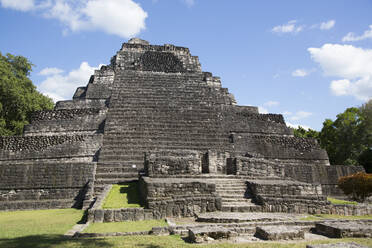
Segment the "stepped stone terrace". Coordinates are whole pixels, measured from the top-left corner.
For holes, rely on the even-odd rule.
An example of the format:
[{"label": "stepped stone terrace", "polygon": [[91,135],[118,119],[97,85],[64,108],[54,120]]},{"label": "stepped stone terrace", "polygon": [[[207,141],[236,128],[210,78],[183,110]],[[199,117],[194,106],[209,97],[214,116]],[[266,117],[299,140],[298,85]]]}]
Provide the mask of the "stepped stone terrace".
[{"label": "stepped stone terrace", "polygon": [[[140,218],[188,217],[207,212],[221,211],[228,212],[265,212],[371,214],[371,208],[349,208],[333,206],[327,201],[326,196],[339,196],[343,194],[336,186],[339,177],[364,170],[356,166],[330,166],[326,151],[320,148],[315,140],[295,137],[280,114],[260,114],[257,107],[238,105],[232,94],[227,89],[222,87],[220,78],[209,72],[203,72],[197,56],[191,56],[189,49],[172,45],[151,45],[146,41],[134,38],[123,44],[108,66],[103,66],[92,75],[86,87],[79,87],[71,100],[57,102],[53,111],[41,111],[34,113],[30,124],[25,127],[23,137],[0,137],[0,210],[61,208],[72,207],[89,209],[89,221],[119,221]],[[118,210],[104,211],[99,206],[110,185],[136,181],[145,208],[136,210]]]}]

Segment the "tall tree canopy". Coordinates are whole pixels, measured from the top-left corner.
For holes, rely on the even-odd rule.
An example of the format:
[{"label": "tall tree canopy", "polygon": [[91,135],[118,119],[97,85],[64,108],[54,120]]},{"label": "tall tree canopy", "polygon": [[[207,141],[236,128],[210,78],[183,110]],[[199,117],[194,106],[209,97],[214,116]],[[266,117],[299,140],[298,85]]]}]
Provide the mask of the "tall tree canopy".
[{"label": "tall tree canopy", "polygon": [[4,57],[0,52],[0,136],[14,135],[18,135],[22,134],[24,125],[28,124],[30,115],[34,111],[46,109],[52,109],[54,104],[52,100],[38,92],[29,77],[33,65],[25,57],[8,54]]},{"label": "tall tree canopy", "polygon": [[337,119],[334,121],[327,119],[323,122],[323,129],[319,132],[310,129],[307,130],[300,127],[294,130],[294,135],[300,137],[307,137],[316,138],[320,144],[322,148],[326,149],[329,156],[330,162],[332,164],[359,165],[363,165],[368,173],[372,173],[372,99],[358,108],[347,108],[344,112],[337,115]]}]

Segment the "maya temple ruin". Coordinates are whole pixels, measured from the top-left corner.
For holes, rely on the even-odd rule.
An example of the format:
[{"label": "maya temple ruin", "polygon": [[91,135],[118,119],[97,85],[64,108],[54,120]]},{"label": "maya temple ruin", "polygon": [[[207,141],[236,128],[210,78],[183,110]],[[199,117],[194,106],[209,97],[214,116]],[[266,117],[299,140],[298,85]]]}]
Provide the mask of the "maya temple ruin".
[{"label": "maya temple ruin", "polygon": [[[108,65],[96,70],[85,87],[79,87],[71,100],[57,102],[54,110],[34,112],[30,125],[25,126],[24,135],[15,137],[0,137],[0,210],[45,209],[73,207],[87,209],[89,222],[104,222],[198,216],[207,222],[217,218],[215,212],[224,213],[227,217],[233,213],[241,213],[240,218],[268,213],[323,213],[347,215],[372,214],[371,205],[357,206],[331,205],[326,196],[343,196],[342,192],[337,188],[337,181],[339,177],[363,171],[361,166],[330,165],[327,154],[313,139],[295,137],[291,128],[287,127],[282,114],[260,114],[255,106],[239,106],[228,89],[222,87],[220,78],[209,72],[203,72],[197,56],[192,56],[188,48],[171,45],[151,45],[146,41],[135,38],[125,42]],[[107,210],[99,207],[112,184],[137,181],[139,195],[144,208]],[[264,236],[270,235],[270,225],[257,230]],[[228,222],[225,218],[216,222]]]}]

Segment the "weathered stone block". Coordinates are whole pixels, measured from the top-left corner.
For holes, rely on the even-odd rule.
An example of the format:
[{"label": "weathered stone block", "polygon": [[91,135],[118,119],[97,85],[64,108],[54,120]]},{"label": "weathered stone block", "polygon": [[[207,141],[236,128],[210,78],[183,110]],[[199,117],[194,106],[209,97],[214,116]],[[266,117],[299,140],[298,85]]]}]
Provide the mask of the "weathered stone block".
[{"label": "weathered stone block", "polygon": [[291,226],[278,225],[276,226],[260,226],[256,227],[256,231],[255,235],[260,238],[266,240],[287,240],[300,239],[304,239],[304,231],[297,227]]}]

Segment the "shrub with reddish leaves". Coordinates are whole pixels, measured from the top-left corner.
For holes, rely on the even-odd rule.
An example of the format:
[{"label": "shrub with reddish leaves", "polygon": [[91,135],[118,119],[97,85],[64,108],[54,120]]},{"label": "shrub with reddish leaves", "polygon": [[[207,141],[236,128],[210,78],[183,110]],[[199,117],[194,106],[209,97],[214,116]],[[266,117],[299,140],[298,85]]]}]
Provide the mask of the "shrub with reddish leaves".
[{"label": "shrub with reddish leaves", "polygon": [[355,174],[339,178],[338,184],[339,188],[347,195],[351,195],[351,196],[354,200],[363,201],[368,197],[372,195],[372,174],[368,174],[363,172],[360,172]]}]

